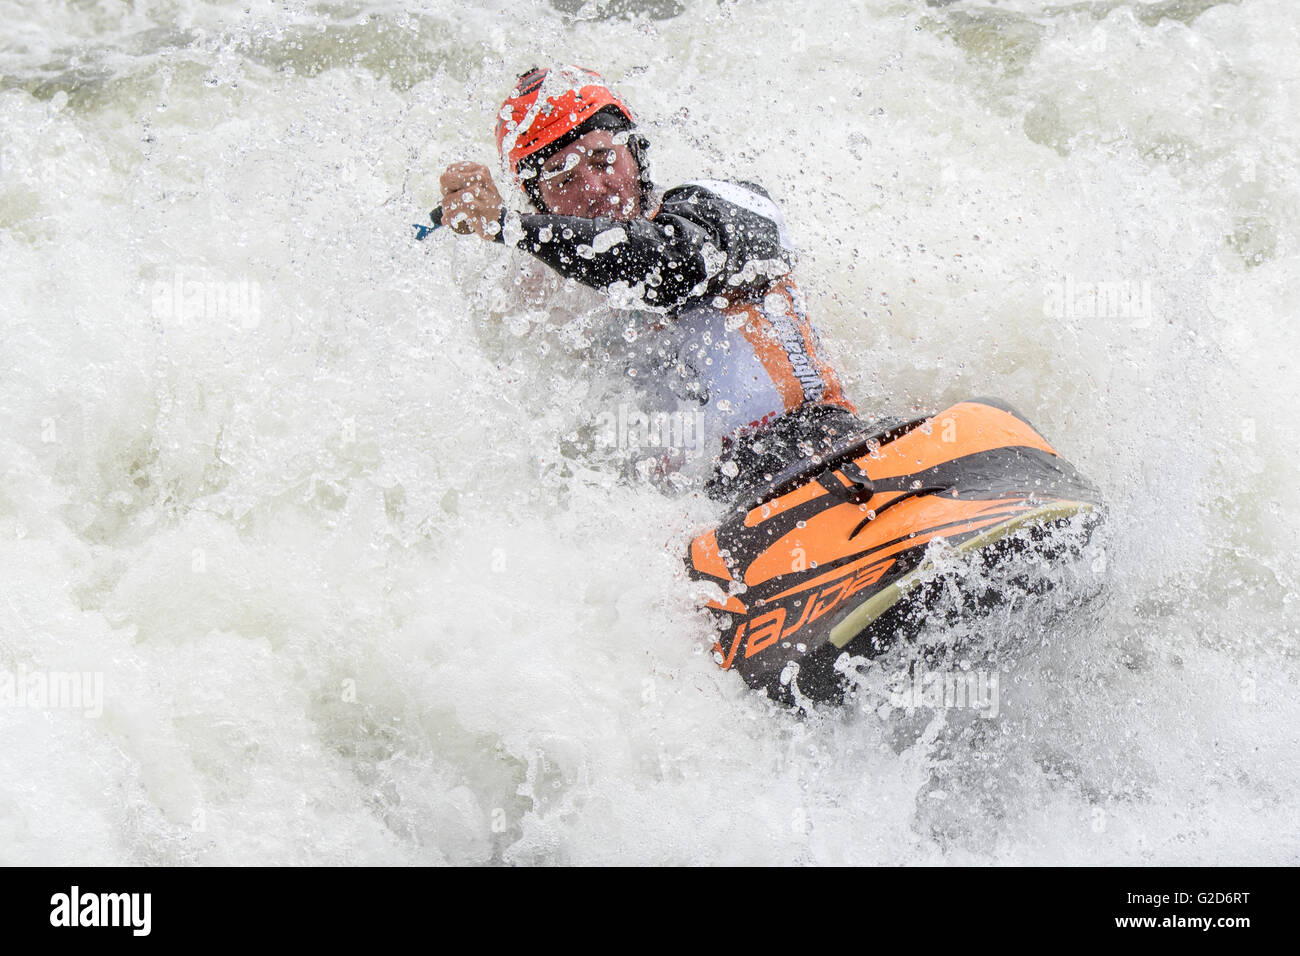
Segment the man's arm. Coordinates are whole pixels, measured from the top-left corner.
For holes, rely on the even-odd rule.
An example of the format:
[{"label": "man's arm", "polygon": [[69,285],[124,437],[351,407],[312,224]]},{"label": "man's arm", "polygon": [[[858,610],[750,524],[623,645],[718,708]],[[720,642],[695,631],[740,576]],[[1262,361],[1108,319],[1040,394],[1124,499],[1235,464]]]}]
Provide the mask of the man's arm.
[{"label": "man's arm", "polygon": [[443,190],[443,219],[454,232],[510,243],[529,252],[560,273],[602,291],[615,293],[621,285],[645,306],[666,311],[693,299],[748,297],[790,270],[792,256],[778,209],[763,189],[752,184],[709,181],[693,183],[668,191],[654,219],[621,220],[527,213],[508,224],[505,207],[486,167],[479,164],[459,163],[450,165],[440,180]]},{"label": "man's arm", "polygon": [[729,183],[698,183],[670,190],[655,218],[623,221],[528,213],[518,218],[519,235],[505,222],[496,237],[528,251],[565,276],[604,291],[612,291],[621,283],[648,307],[670,309],[693,299],[747,296],[790,269],[791,257],[777,209],[761,188]]}]

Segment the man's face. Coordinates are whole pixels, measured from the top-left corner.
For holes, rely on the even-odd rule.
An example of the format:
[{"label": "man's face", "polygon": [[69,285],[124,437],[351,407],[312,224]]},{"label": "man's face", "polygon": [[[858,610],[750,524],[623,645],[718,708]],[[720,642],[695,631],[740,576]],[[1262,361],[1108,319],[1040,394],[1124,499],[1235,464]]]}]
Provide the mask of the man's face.
[{"label": "man's face", "polygon": [[556,214],[593,218],[600,216],[626,221],[641,215],[641,191],[637,161],[626,144],[616,144],[615,137],[619,134],[606,130],[593,130],[545,160],[540,173],[539,193],[548,211]]}]

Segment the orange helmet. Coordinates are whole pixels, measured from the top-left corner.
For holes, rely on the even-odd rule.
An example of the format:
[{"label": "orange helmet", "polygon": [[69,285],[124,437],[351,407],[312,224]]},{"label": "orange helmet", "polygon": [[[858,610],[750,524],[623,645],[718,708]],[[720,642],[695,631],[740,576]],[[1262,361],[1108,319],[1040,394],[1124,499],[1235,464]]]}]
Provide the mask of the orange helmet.
[{"label": "orange helmet", "polygon": [[[495,133],[499,154],[517,179],[522,161],[557,144],[601,111],[612,108],[625,116],[629,128],[635,124],[632,113],[619,97],[608,88],[599,74],[572,65],[553,72],[544,68],[535,68],[520,76],[514,88],[501,107]],[[539,104],[543,86],[549,86],[545,100]]]}]

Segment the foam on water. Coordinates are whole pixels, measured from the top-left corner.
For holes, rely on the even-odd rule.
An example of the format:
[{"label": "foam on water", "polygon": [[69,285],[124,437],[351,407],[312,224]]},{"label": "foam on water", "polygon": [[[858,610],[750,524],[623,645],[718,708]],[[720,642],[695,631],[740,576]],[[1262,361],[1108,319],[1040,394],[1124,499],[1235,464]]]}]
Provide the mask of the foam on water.
[{"label": "foam on water", "polygon": [[[0,394],[0,673],[102,673],[102,717],[69,707],[0,706],[0,859],[7,863],[814,862],[1296,863],[1297,683],[1297,211],[1300,207],[1300,31],[1287,0],[1072,4],[766,3],[489,4],[408,9],[399,3],[2,3],[7,32],[0,50],[0,311],[6,336]],[[851,707],[799,719],[775,709],[709,661],[710,629],[680,562],[686,543],[715,516],[710,504],[626,483],[572,453],[585,423],[612,401],[591,343],[601,314],[574,289],[521,306],[503,249],[446,235],[411,242],[449,160],[491,161],[494,112],[514,75],[543,58],[600,68],[645,118],[657,179],[752,178],[772,190],[803,253],[798,274],[830,351],[866,415],[996,394],[1017,406],[1107,494],[1106,602],[1044,625],[1044,646],[1004,675],[996,721],[956,711],[886,717]],[[1122,284],[1150,306],[1098,315],[1062,294],[1098,282]]]}]

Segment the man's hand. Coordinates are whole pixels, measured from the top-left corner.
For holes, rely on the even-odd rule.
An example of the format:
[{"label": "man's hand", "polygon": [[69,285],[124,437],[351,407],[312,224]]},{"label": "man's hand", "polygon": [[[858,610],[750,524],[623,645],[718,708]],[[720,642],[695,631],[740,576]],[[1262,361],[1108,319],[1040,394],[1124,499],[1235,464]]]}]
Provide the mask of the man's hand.
[{"label": "man's hand", "polygon": [[495,238],[504,205],[487,166],[475,163],[455,163],[447,167],[440,179],[442,190],[442,221],[454,232],[467,235],[472,233],[489,240]]}]

